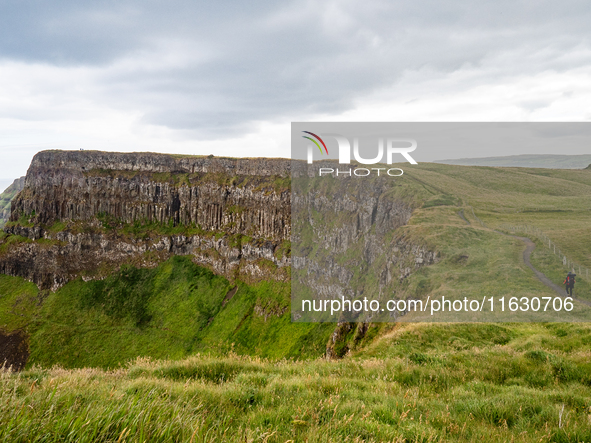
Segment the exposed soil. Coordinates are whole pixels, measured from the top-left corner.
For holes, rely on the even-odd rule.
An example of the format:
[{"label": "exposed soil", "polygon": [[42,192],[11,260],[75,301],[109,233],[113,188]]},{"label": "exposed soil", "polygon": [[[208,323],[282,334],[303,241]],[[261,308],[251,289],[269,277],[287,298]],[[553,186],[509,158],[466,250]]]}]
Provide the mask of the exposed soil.
[{"label": "exposed soil", "polygon": [[17,331],[12,333],[6,334],[0,331],[0,365],[11,369],[15,371],[19,371],[24,368],[29,356],[29,352],[27,340],[27,335],[21,331]]},{"label": "exposed soil", "polygon": [[238,289],[238,286],[235,286],[235,287],[229,290],[224,299],[222,303],[222,306],[225,306],[232,298],[236,293]]}]

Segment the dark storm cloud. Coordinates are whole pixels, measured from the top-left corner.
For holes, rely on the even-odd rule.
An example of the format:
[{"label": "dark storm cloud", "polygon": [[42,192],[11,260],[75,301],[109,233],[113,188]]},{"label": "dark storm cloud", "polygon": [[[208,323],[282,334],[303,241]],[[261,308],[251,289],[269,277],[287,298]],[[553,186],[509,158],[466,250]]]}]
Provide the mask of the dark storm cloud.
[{"label": "dark storm cloud", "polygon": [[[87,66],[97,69],[96,99],[119,109],[141,111],[144,122],[193,131],[201,137],[218,137],[247,131],[251,122],[343,111],[365,95],[395,83],[403,73],[424,69],[445,73],[468,67],[476,67],[493,58],[498,64],[489,67],[486,76],[472,81],[485,83],[496,77],[534,73],[549,70],[561,71],[589,64],[591,10],[586,2],[438,2],[272,2],[108,1],[85,3],[69,1],[13,1],[3,3],[0,15],[0,58],[62,66]],[[523,108],[530,109],[545,106],[545,102],[523,102]]]}]

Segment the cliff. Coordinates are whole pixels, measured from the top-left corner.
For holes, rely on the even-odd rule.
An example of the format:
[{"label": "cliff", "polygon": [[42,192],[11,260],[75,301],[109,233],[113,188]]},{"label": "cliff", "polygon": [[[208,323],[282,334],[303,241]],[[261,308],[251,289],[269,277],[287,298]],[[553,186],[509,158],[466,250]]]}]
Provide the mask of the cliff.
[{"label": "cliff", "polygon": [[[340,357],[366,339],[367,323],[355,327],[343,322],[391,320],[380,317],[341,318],[334,334],[325,317],[303,318],[297,309],[290,311],[292,285],[314,292],[321,299],[336,295],[356,299],[372,293],[381,298],[417,296],[403,287],[409,275],[439,258],[421,239],[402,232],[420,203],[424,186],[411,180],[337,180],[314,177],[304,163],[281,159],[236,159],[139,153],[130,154],[84,151],[44,151],[35,156],[25,178],[23,190],[13,199],[10,219],[0,236],[0,273],[7,285],[13,285],[6,276],[22,277],[38,286],[26,298],[17,287],[9,301],[19,315],[0,329],[0,335],[13,344],[9,360],[16,366],[28,360],[21,343],[30,342],[32,361],[73,365],[110,365],[139,355],[168,356],[172,348],[178,356],[209,347],[213,342],[223,350],[228,343],[239,343],[241,351],[279,357],[306,355]],[[96,357],[95,343],[102,343],[103,353]],[[321,321],[299,325],[289,321],[294,320]],[[105,323],[97,326],[98,312]],[[296,245],[292,259],[292,236]],[[9,335],[22,330],[26,335]],[[80,346],[81,340],[93,345]]]},{"label": "cliff", "polygon": [[[10,221],[5,228],[0,249],[0,273],[23,277],[44,289],[56,289],[78,276],[88,279],[103,278],[124,264],[153,268],[174,255],[190,255],[194,262],[230,279],[240,278],[245,281],[272,280],[289,281],[291,273],[291,251],[292,217],[298,225],[295,270],[305,272],[297,280],[321,294],[341,294],[354,297],[370,287],[380,294],[389,294],[397,283],[418,267],[435,262],[435,254],[415,242],[391,234],[407,223],[417,202],[397,197],[395,180],[359,180],[359,185],[352,188],[347,180],[337,180],[335,186],[330,180],[307,178],[296,179],[314,183],[312,193],[291,185],[291,168],[297,168],[295,177],[306,177],[305,164],[284,159],[244,158],[239,159],[140,153],[116,153],[89,151],[43,151],[35,156],[27,173],[22,191],[13,199]],[[325,213],[321,221],[300,212],[309,210]],[[347,251],[355,256],[350,260],[333,260]],[[303,238],[311,226],[313,232]]]},{"label": "cliff", "polygon": [[236,159],[139,153],[115,153],[84,151],[43,151],[35,156],[25,178],[23,189],[12,203],[11,221],[5,229],[4,252],[0,257],[0,273],[23,277],[45,288],[55,289],[79,275],[88,278],[101,277],[125,262],[141,266],[153,266],[173,255],[194,255],[194,261],[228,277],[287,279],[290,223],[289,161],[282,159]]},{"label": "cliff", "polygon": [[11,221],[17,221],[19,217],[33,215],[33,222],[49,225],[66,219],[89,221],[100,215],[110,216],[127,223],[139,221],[190,225],[195,224],[207,231],[220,231],[280,240],[289,238],[289,188],[287,182],[289,174],[289,161],[280,159],[233,159],[202,157],[187,157],[147,153],[114,153],[83,151],[44,151],[35,156],[27,173],[23,192],[13,201]]},{"label": "cliff", "polygon": [[[335,317],[326,311],[302,311],[303,300],[316,300],[319,307],[322,301],[337,299],[357,300],[365,297],[382,300],[414,298],[417,294],[406,292],[405,280],[420,268],[438,262],[439,256],[434,247],[427,245],[424,239],[405,230],[415,209],[423,204],[422,187],[412,180],[384,176],[362,177],[351,177],[347,175],[316,177],[301,170],[302,166],[293,164],[294,177],[292,184],[292,312],[292,320],[307,322],[329,321],[350,322],[377,322],[391,321],[405,313],[391,312],[344,312]],[[324,161],[321,166],[336,170],[340,165]]]}]

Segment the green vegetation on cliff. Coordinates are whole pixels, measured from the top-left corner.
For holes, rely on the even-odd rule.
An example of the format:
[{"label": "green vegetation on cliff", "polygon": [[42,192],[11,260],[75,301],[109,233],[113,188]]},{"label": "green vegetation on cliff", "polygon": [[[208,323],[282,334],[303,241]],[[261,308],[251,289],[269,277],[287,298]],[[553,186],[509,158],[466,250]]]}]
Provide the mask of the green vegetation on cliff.
[{"label": "green vegetation on cliff", "polygon": [[0,229],[4,226],[10,217],[11,209],[11,202],[18,193],[23,189],[25,176],[17,179],[0,194]]},{"label": "green vegetation on cliff", "polygon": [[29,336],[30,357],[28,365],[75,367],[94,367],[113,368],[138,356],[172,359],[179,359],[198,352],[221,355],[231,351],[271,358],[308,358],[322,355],[333,327],[329,325],[292,323],[290,319],[289,300],[290,295],[289,284],[280,282],[262,282],[249,285],[239,281],[232,283],[206,269],[193,264],[188,257],[176,256],[153,269],[139,269],[127,266],[104,280],[84,282],[81,278],[71,282],[55,292],[39,292],[35,286],[19,278],[0,275],[0,328],[6,333],[24,329]]}]

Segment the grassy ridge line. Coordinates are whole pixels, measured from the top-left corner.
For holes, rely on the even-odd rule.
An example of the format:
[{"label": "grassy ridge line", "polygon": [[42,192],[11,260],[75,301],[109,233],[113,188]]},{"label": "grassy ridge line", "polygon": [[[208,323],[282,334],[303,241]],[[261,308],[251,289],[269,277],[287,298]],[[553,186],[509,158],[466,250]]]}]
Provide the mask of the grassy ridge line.
[{"label": "grassy ridge line", "polygon": [[[480,227],[470,215],[466,214],[473,223],[469,226],[457,213],[457,207],[432,207],[417,210],[410,223],[399,230],[408,238],[418,238],[437,246],[437,250],[441,252],[442,258],[438,263],[420,269],[402,282],[400,291],[396,294],[398,298],[437,299],[444,297],[449,300],[468,298],[482,300],[483,297],[506,297],[506,302],[512,297],[555,297],[555,293],[538,280],[535,275],[523,261],[524,244],[520,240]],[[500,313],[498,304],[496,312],[491,312],[487,302],[482,311],[477,313],[469,312],[450,313],[439,317],[439,321],[531,321],[532,317],[528,313],[510,312]],[[434,321],[429,312],[424,313],[412,312],[401,318],[401,321]],[[553,313],[536,314],[537,321],[558,321],[562,317]]]},{"label": "grassy ridge line", "polygon": [[435,161],[437,163],[470,166],[512,167],[542,168],[555,169],[582,169],[587,167],[591,162],[591,155],[541,155],[518,155],[498,157],[469,158],[442,160]]},{"label": "grassy ridge line", "polygon": [[342,361],[270,362],[261,359],[232,355],[222,358],[194,356],[182,361],[156,361],[140,359],[114,371],[91,369],[70,370],[33,368],[20,374],[0,373],[0,439],[7,441],[174,441],[281,442],[290,441],[329,442],[476,441],[499,442],[590,441],[591,431],[588,422],[591,403],[590,327],[581,325],[434,325],[417,324],[399,326],[364,351]]},{"label": "grassy ridge line", "polygon": [[[556,295],[538,281],[523,261],[523,242],[504,237],[481,226],[466,208],[472,206],[489,229],[498,229],[504,223],[511,223],[517,219],[544,229],[568,256],[583,264],[591,258],[591,224],[588,219],[591,208],[591,171],[561,171],[537,169],[470,167],[422,164],[418,167],[405,168],[405,178],[410,178],[421,185],[430,194],[422,208],[414,212],[409,224],[398,230],[405,236],[422,240],[441,253],[443,260],[436,264],[419,270],[402,285],[401,297],[423,298],[444,296],[448,299],[479,296],[508,296],[513,297],[552,296]],[[552,281],[559,285],[564,280],[562,264],[553,263]],[[589,299],[591,294],[585,286],[579,286],[579,295]],[[513,212],[527,207],[536,208],[531,212]],[[458,214],[462,208],[469,225]],[[560,319],[552,316],[546,320],[555,321]],[[468,322],[478,319],[464,316]],[[419,319],[416,315],[408,317]],[[504,321],[513,321],[505,317]]]},{"label": "grassy ridge line", "polygon": [[517,168],[499,168],[422,164],[417,168],[405,168],[405,175],[415,176],[425,182],[434,185],[467,204],[473,206],[477,214],[490,228],[497,229],[504,223],[516,225],[525,224],[533,225],[544,231],[571,258],[582,265],[591,268],[591,225],[588,220],[591,210],[591,170],[564,170]]}]

